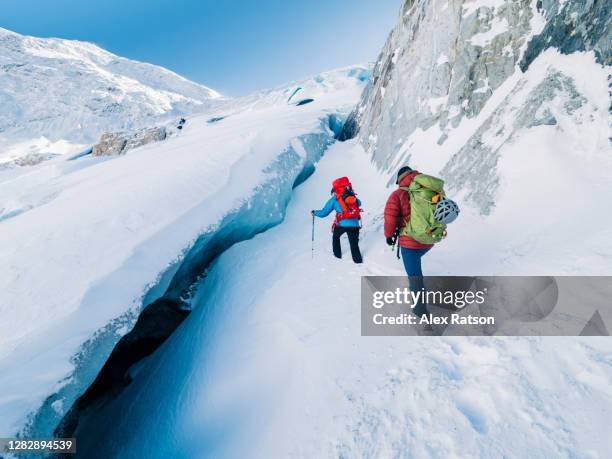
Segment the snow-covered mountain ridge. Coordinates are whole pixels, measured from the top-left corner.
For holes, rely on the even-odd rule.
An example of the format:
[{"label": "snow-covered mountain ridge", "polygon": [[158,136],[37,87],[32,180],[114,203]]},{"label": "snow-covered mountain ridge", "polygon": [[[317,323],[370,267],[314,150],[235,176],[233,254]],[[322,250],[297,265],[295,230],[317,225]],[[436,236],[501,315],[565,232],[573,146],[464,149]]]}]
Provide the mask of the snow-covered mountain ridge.
[{"label": "snow-covered mountain ridge", "polygon": [[50,153],[76,152],[85,145],[91,145],[104,132],[144,127],[181,115],[201,112],[210,108],[222,97],[216,91],[188,80],[162,67],[119,57],[91,43],[53,38],[39,38],[22,35],[0,28],[0,143],[0,162],[21,156],[29,152]]}]

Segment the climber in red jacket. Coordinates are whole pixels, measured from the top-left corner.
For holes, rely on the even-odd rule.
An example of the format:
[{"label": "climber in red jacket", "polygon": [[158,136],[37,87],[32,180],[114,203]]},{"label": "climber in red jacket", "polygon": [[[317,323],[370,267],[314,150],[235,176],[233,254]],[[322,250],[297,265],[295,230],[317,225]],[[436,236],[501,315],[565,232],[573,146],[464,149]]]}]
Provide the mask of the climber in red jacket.
[{"label": "climber in red jacket", "polygon": [[[410,217],[410,197],[408,192],[401,187],[408,187],[413,179],[421,173],[406,166],[399,168],[396,183],[399,188],[392,192],[387,201],[384,212],[384,232],[387,244],[393,246],[397,241],[400,247],[403,263],[408,276],[411,290],[416,291],[424,288],[421,258],[432,248],[433,244],[421,244],[407,235],[399,235],[400,231],[407,223]],[[419,316],[427,313],[426,305],[421,302],[412,311]]]},{"label": "climber in red jacket", "polygon": [[412,289],[417,290],[423,287],[421,258],[432,248],[433,244],[423,244],[416,241],[409,236],[405,235],[399,235],[400,230],[406,225],[410,216],[410,197],[408,192],[400,188],[403,187],[408,187],[413,179],[421,173],[406,166],[398,170],[396,184],[401,187],[392,192],[387,201],[384,212],[384,232],[387,244],[392,246],[396,243],[398,236],[402,259],[406,272],[409,277]]}]

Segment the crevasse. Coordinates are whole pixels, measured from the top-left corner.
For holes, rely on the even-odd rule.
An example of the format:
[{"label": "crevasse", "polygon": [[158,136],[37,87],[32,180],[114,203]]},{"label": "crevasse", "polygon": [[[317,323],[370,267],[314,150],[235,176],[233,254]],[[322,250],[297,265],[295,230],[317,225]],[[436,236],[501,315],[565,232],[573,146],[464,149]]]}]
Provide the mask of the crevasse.
[{"label": "crevasse", "polygon": [[[30,437],[50,436],[53,432],[63,436],[79,433],[79,452],[87,451],[87,438],[93,438],[92,431],[101,434],[96,426],[97,413],[101,406],[116,398],[146,364],[146,358],[162,345],[189,314],[194,303],[192,297],[200,288],[209,268],[216,258],[235,243],[246,240],[282,222],[293,190],[314,172],[316,163],[333,141],[341,115],[333,114],[321,121],[318,131],[292,138],[289,144],[263,171],[267,178],[255,188],[252,195],[244,197],[242,205],[226,214],[219,223],[202,234],[176,264],[170,267],[144,297],[142,310],[137,316],[133,311],[114,320],[87,342],[73,359],[75,370],[70,379],[55,393],[46,399],[42,407],[33,415],[21,434]],[[125,335],[125,329],[133,326],[132,330]]]}]

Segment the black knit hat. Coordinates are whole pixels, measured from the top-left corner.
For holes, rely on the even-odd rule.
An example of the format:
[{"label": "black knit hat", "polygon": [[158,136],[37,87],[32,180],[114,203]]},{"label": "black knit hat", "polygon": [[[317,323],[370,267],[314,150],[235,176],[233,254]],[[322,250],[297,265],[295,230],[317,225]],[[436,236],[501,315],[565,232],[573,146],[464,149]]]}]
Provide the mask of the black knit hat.
[{"label": "black knit hat", "polygon": [[397,174],[396,184],[399,184],[400,178],[402,175],[408,172],[411,172],[413,169],[408,166],[404,166],[400,168]]}]

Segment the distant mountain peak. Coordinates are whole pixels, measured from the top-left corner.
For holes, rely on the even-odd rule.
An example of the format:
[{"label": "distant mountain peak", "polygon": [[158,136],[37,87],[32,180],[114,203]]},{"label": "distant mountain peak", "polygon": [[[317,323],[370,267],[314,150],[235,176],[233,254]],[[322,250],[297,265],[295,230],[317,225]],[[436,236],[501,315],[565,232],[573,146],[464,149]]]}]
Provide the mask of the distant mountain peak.
[{"label": "distant mountain peak", "polygon": [[205,111],[214,106],[222,96],[212,89],[184,78],[171,71],[156,65],[135,61],[118,56],[88,42],[55,38],[39,38],[23,35],[0,27],[0,103],[2,107],[0,114],[0,152],[8,145],[43,137],[53,141],[66,140],[72,143],[85,144],[92,143],[105,131],[139,128],[169,119]]}]

